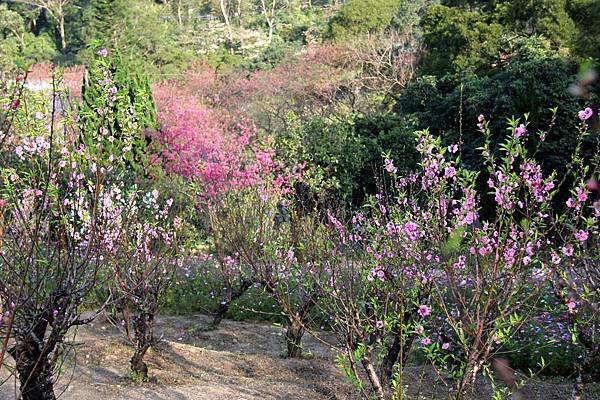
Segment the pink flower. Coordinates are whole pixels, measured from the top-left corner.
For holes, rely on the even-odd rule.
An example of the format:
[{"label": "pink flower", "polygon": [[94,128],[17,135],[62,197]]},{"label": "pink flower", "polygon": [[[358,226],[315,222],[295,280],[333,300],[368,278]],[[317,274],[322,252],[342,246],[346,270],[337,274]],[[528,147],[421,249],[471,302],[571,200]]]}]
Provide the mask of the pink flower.
[{"label": "pink flower", "polygon": [[453,144],[449,146],[448,147],[449,152],[453,154],[457,152],[458,150],[458,146],[457,144]]},{"label": "pink flower", "polygon": [[397,168],[394,166],[393,161],[394,160],[388,159],[387,158],[384,160],[385,166],[385,168],[388,173],[394,174],[397,172]]},{"label": "pink flower", "polygon": [[569,300],[566,305],[568,309],[569,313],[573,313],[575,309],[576,305],[575,301],[571,300]]},{"label": "pink flower", "polygon": [[430,311],[427,305],[420,305],[418,312],[418,313],[421,317],[425,317],[429,315],[430,315]]},{"label": "pink flower", "polygon": [[586,107],[585,109],[578,112],[578,116],[581,121],[585,121],[590,118],[593,114],[593,111],[590,107]]},{"label": "pink flower", "polygon": [[376,328],[380,330],[383,329],[384,325],[384,322],[380,320],[376,321]]},{"label": "pink flower", "polygon": [[431,339],[428,337],[424,337],[426,338],[421,339],[421,344],[425,346],[427,346],[431,344]]},{"label": "pink flower", "polygon": [[0,209],[4,207],[8,204],[8,201],[4,199],[0,199]]},{"label": "pink flower", "polygon": [[571,257],[573,254],[573,247],[570,245],[566,245],[568,246],[563,246],[561,250],[564,255],[568,257]]},{"label": "pink flower", "polygon": [[574,208],[575,206],[574,200],[571,198],[569,198],[566,202],[567,207],[570,208]]},{"label": "pink flower", "polygon": [[415,328],[415,333],[417,334],[421,334],[425,331],[424,330],[423,326],[420,326],[420,325]]},{"label": "pink flower", "polygon": [[289,262],[293,262],[295,261],[295,257],[294,252],[292,249],[289,249],[287,253],[287,258]]},{"label": "pink flower", "polygon": [[449,343],[443,343],[441,347],[444,351],[445,350],[449,349],[450,345]]},{"label": "pink flower", "polygon": [[96,53],[96,55],[102,58],[103,58],[107,57],[108,53],[107,49],[105,48],[100,48]]},{"label": "pink flower", "polygon": [[278,175],[274,182],[274,184],[276,187],[280,187],[284,186],[286,182],[285,178],[281,175]]},{"label": "pink flower", "polygon": [[460,255],[462,256],[459,256],[457,261],[453,264],[453,268],[457,270],[461,270],[464,269],[466,260],[466,258],[464,255]]},{"label": "pink flower", "polygon": [[485,118],[483,114],[480,114],[478,117],[478,122],[481,123],[485,120]]},{"label": "pink flower", "polygon": [[455,177],[456,175],[456,171],[454,167],[450,166],[445,169],[445,173],[444,176],[446,179],[450,179]]},{"label": "pink flower", "polygon": [[586,185],[589,191],[595,191],[600,190],[600,186],[598,182],[593,178],[592,178],[587,181]]},{"label": "pink flower", "polygon": [[577,240],[582,242],[587,240],[589,236],[588,232],[584,230],[579,230],[579,231],[575,233],[575,237]]},{"label": "pink flower", "polygon": [[523,136],[526,134],[527,130],[524,124],[520,124],[517,128],[515,128],[514,136],[518,138]]},{"label": "pink flower", "polygon": [[587,195],[584,190],[580,188],[576,188],[577,199],[581,202],[585,202],[587,199],[588,198]]}]

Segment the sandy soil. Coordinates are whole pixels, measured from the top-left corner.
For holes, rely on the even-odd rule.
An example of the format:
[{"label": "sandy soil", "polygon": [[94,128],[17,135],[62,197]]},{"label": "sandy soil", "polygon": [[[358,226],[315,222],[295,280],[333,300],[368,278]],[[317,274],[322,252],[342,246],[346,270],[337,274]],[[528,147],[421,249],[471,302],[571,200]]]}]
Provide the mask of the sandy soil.
[{"label": "sandy soil", "polygon": [[[310,336],[305,337],[304,347],[309,356],[303,359],[287,359],[283,357],[285,345],[282,328],[271,325],[224,320],[218,330],[208,331],[204,329],[210,320],[206,315],[159,317],[156,329],[163,341],[148,353],[146,360],[149,364],[152,381],[147,383],[134,383],[128,377],[128,361],[131,356],[131,348],[120,331],[101,318],[78,332],[76,354],[63,369],[63,375],[57,385],[57,391],[64,390],[61,399],[74,400],[147,399],[163,400],[269,400],[273,399],[306,400],[352,400],[357,398],[354,391],[334,363],[334,353]],[[408,378],[415,399],[445,399],[449,393],[435,382],[439,380],[433,372],[416,368],[410,370]],[[570,384],[564,381],[536,381],[528,384],[524,391],[527,399],[559,400],[569,398]],[[0,399],[15,399],[15,381],[11,377],[0,389]],[[478,399],[489,399],[491,395],[488,384],[478,385]],[[600,399],[600,391],[594,390],[589,399]]]}]

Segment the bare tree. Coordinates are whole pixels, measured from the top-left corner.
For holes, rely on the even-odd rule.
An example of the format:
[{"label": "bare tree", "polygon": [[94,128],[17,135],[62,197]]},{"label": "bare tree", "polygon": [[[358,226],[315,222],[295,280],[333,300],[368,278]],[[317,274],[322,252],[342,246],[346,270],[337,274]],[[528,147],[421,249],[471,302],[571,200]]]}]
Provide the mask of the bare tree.
[{"label": "bare tree", "polygon": [[393,29],[383,32],[371,34],[356,40],[348,49],[346,63],[358,70],[357,78],[363,90],[381,92],[387,97],[393,97],[410,82],[414,75],[416,64],[418,60],[418,56],[422,51],[422,44],[420,39],[413,31],[411,27],[401,30]]},{"label": "bare tree", "polygon": [[[233,42],[233,33],[231,20],[230,15],[230,10],[232,6],[229,1],[230,0],[219,0],[220,8],[223,18],[227,28],[228,39],[230,46]],[[233,52],[233,49],[231,48],[231,52]]]},{"label": "bare tree", "polygon": [[260,4],[262,13],[265,18],[268,28],[268,42],[271,43],[272,41],[272,37],[276,21],[276,12],[281,8],[286,6],[285,0],[261,0]]}]

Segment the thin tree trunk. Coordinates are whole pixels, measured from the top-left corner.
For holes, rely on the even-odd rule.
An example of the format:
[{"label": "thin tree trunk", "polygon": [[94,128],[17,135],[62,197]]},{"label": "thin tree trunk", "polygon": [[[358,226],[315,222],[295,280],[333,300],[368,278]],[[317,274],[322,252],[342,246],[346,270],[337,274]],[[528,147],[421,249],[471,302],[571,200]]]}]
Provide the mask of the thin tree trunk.
[{"label": "thin tree trunk", "polygon": [[268,43],[270,44],[272,42],[273,30],[273,24],[271,20],[267,20],[269,26],[268,37]]},{"label": "thin tree trunk", "polygon": [[181,27],[182,23],[183,25],[182,20],[181,4],[181,0],[177,0],[177,13],[178,23]]},{"label": "thin tree trunk", "polygon": [[380,400],[384,400],[385,398],[383,387],[381,383],[376,370],[373,364],[369,355],[367,355],[362,358],[361,362],[366,372],[371,385],[377,399]]},{"label": "thin tree trunk", "polygon": [[59,21],[59,31],[61,42],[61,50],[64,52],[66,50],[67,46],[65,34],[65,28],[64,15],[61,13]]},{"label": "thin tree trunk", "polygon": [[239,26],[243,26],[242,14],[241,3],[242,5],[242,0],[237,0],[237,14],[238,22]]},{"label": "thin tree trunk", "polygon": [[238,289],[233,291],[230,295],[228,300],[219,304],[219,306],[214,316],[212,323],[212,328],[216,328],[220,323],[230,308],[232,302],[238,299],[251,287],[254,282],[252,279],[244,279],[241,283]]},{"label": "thin tree trunk", "polygon": [[272,39],[274,24],[274,12],[276,0],[272,0],[270,14],[268,9],[267,8],[266,2],[265,0],[261,0],[262,11],[268,26],[268,43],[272,43]]},{"label": "thin tree trunk", "polygon": [[[220,0],[220,6],[223,17],[227,28],[228,34],[229,45],[232,46],[233,42],[233,33],[231,25],[231,22],[229,18],[228,11],[227,7],[225,3],[226,0]],[[230,53],[233,54],[233,47],[230,48]]]},{"label": "thin tree trunk", "polygon": [[287,351],[287,358],[298,358],[302,357],[302,338],[304,333],[304,329],[302,325],[294,320],[288,322],[286,335]]}]

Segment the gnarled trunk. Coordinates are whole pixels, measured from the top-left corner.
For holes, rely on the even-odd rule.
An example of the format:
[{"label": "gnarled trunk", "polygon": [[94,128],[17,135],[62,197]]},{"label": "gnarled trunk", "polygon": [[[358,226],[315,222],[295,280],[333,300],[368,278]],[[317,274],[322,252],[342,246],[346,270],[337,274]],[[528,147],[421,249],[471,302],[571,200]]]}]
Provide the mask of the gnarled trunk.
[{"label": "gnarled trunk", "polygon": [[391,382],[394,372],[394,368],[399,362],[399,367],[403,369],[406,364],[414,339],[414,335],[409,335],[406,339],[404,343],[402,343],[402,337],[401,333],[397,333],[394,337],[387,350],[387,352],[382,361],[381,370],[381,378],[385,380],[387,383]]},{"label": "gnarled trunk", "polygon": [[459,383],[458,389],[456,395],[456,399],[466,399],[470,398],[473,393],[475,382],[478,375],[482,370],[486,359],[486,357],[479,356],[479,352],[475,352],[469,358],[466,366],[464,375]]},{"label": "gnarled trunk", "polygon": [[600,357],[596,356],[597,357],[590,356],[587,352],[584,355],[582,360],[577,364],[576,368],[578,374],[573,386],[572,397],[571,395],[572,400],[580,400],[584,398],[585,389],[587,385],[593,382],[591,372],[594,366],[598,361]]},{"label": "gnarled trunk", "polygon": [[8,351],[15,361],[20,385],[21,398],[24,400],[56,400],[54,389],[52,375],[52,368],[48,356],[55,346],[51,343],[44,343],[44,338],[46,325],[45,323],[38,326],[31,334],[29,339],[25,340],[17,337],[16,344],[11,348]]},{"label": "gnarled trunk", "polygon": [[148,380],[148,365],[142,360],[150,347],[152,346],[153,342],[154,315],[149,313],[142,313],[135,317],[134,327],[135,331],[135,350],[130,362],[131,369],[138,379]]}]

